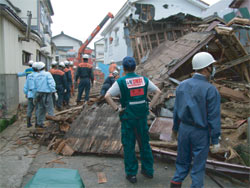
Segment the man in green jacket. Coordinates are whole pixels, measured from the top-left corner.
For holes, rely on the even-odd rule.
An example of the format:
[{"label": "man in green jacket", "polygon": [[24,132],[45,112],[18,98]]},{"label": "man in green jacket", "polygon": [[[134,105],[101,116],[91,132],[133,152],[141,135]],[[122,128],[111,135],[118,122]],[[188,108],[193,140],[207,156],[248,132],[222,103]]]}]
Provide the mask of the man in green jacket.
[{"label": "man in green jacket", "polygon": [[[159,97],[161,93],[158,87],[153,84],[148,78],[138,75],[134,72],[136,67],[135,59],[131,57],[125,57],[123,60],[123,68],[126,75],[118,79],[106,93],[105,98],[114,110],[119,112],[121,123],[121,133],[122,141],[124,152],[124,160],[126,176],[127,180],[133,183],[137,182],[136,176],[138,169],[138,163],[135,152],[135,144],[137,139],[140,150],[141,162],[141,172],[145,177],[149,178],[153,178],[153,158],[151,148],[150,148],[148,131],[147,118],[149,111],[155,103]],[[121,107],[118,107],[111,97],[120,96]],[[156,93],[149,105],[147,98],[147,94],[150,92]]]}]

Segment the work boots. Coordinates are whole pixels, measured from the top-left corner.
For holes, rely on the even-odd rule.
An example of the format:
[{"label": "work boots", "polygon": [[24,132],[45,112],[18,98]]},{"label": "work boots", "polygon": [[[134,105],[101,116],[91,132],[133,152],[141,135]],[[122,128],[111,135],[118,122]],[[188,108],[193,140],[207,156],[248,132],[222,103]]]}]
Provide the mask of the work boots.
[{"label": "work boots", "polygon": [[31,121],[31,117],[27,117],[27,128],[33,127],[32,126]]},{"label": "work boots", "polygon": [[137,182],[137,179],[135,175],[127,175],[126,178],[129,182],[134,184],[135,183]]},{"label": "work boots", "polygon": [[175,182],[171,181],[170,188],[181,188],[182,184],[181,182]]}]

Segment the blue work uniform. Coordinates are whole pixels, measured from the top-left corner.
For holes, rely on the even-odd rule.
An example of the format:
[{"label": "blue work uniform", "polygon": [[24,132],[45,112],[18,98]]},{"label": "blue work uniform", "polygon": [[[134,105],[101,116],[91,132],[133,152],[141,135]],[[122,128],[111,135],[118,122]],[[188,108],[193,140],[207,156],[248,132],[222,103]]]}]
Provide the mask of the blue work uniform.
[{"label": "blue work uniform", "polygon": [[49,115],[53,116],[54,114],[53,101],[52,97],[52,93],[56,92],[55,86],[55,82],[51,74],[52,73],[50,73],[43,70],[35,77],[35,86],[37,91],[36,95],[36,99],[38,106],[38,114],[37,123],[39,126],[43,126],[43,123],[45,119],[46,112],[48,112]]},{"label": "blue work uniform", "polygon": [[72,79],[71,70],[69,68],[65,68],[64,70],[67,81],[67,84],[65,90],[66,88],[66,92],[64,94],[64,100],[66,104],[69,104],[70,97],[70,93],[72,84]]},{"label": "blue work uniform", "polygon": [[108,76],[110,77],[106,78],[101,89],[101,93],[100,91],[101,96],[105,96],[105,95],[108,90],[113,84],[115,82],[115,78],[112,76]]},{"label": "blue work uniform", "polygon": [[174,121],[173,130],[178,132],[178,147],[176,165],[176,171],[172,180],[171,183],[176,184],[180,184],[185,178],[189,172],[192,160],[193,160],[193,164],[191,172],[192,183],[191,187],[203,187],[203,183],[205,171],[205,165],[209,150],[210,140],[211,139],[212,144],[218,144],[219,140],[221,124],[220,119],[220,94],[214,86],[208,82],[206,77],[200,74],[196,73],[193,77],[180,83],[176,90],[176,97],[174,111]]},{"label": "blue work uniform", "polygon": [[21,72],[17,74],[19,78],[20,77],[26,76],[26,79],[28,75],[34,72],[33,68],[31,67],[29,68],[28,68],[23,72]]},{"label": "blue work uniform", "polygon": [[92,67],[92,65],[88,63],[84,62],[79,64],[76,73],[76,78],[75,82],[77,82],[78,78],[80,78],[80,82],[78,87],[78,91],[77,102],[80,102],[83,91],[85,90],[85,96],[84,100],[87,101],[89,100],[89,93],[91,84],[90,82],[94,83],[93,82],[94,78]]},{"label": "blue work uniform", "polygon": [[67,80],[65,72],[61,71],[63,70],[55,69],[51,69],[50,72],[52,75],[54,79],[56,84],[56,88],[58,96],[58,98],[56,102],[56,106],[59,108],[63,107],[62,106],[63,101],[64,97],[64,90],[66,89],[67,85]]},{"label": "blue work uniform", "polygon": [[[34,73],[29,74],[27,77],[23,90],[24,94],[26,95],[28,99],[27,116],[29,118],[33,117],[32,116],[32,113],[35,107],[34,101],[33,100],[35,97],[36,90],[35,85],[35,81],[34,83],[35,77],[36,77],[38,73],[36,72],[32,72]],[[35,112],[37,113],[37,111]],[[37,114],[36,115],[37,118]]]},{"label": "blue work uniform", "polygon": [[153,167],[153,158],[152,153],[149,142],[149,138],[147,120],[147,116],[149,112],[147,97],[148,87],[149,80],[145,77],[140,76],[134,73],[128,73],[127,75],[118,79],[117,82],[119,86],[121,95],[120,101],[121,105],[124,110],[120,115],[121,125],[121,138],[123,146],[124,152],[124,157],[125,171],[127,175],[136,175],[138,170],[138,163],[135,152],[135,144],[137,139],[140,151],[141,165],[141,171],[149,175],[153,175],[154,172]]}]

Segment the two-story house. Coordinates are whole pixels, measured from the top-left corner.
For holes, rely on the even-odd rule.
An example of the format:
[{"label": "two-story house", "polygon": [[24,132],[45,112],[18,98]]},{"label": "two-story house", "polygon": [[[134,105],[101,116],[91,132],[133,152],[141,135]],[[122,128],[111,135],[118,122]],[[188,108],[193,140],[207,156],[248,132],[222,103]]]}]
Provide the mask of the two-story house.
[{"label": "two-story house", "polygon": [[23,93],[23,88],[26,78],[24,77],[17,77],[17,72],[23,72],[28,66],[27,64],[29,60],[38,61],[43,61],[48,64],[54,56],[54,48],[51,44],[51,34],[50,25],[52,22],[51,15],[53,15],[53,11],[50,0],[38,0],[34,1],[26,0],[0,0],[0,86],[0,118],[5,118],[11,116],[16,111],[18,104],[26,101],[25,96]]},{"label": "two-story house", "polygon": [[52,40],[53,42],[56,46],[56,61],[61,62],[59,61],[64,61],[67,59],[67,55],[74,57],[76,56],[79,49],[82,44],[82,41],[68,35],[67,35],[62,31],[61,33],[57,35],[52,37]]},{"label": "two-story house", "polygon": [[127,55],[135,57],[139,62],[143,62],[151,50],[165,40],[174,40],[185,34],[187,32],[194,26],[199,23],[202,12],[208,8],[209,5],[199,0],[156,0],[158,1],[150,0],[128,0],[119,11],[107,27],[106,26],[101,34],[104,38],[105,44],[105,48],[104,63],[109,63],[112,58],[117,62],[121,61]]}]

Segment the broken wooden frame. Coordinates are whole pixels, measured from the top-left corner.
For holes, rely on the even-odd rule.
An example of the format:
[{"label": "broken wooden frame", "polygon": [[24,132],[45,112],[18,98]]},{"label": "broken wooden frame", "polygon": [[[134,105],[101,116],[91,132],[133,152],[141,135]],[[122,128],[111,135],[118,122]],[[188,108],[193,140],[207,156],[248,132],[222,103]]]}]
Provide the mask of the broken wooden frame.
[{"label": "broken wooden frame", "polygon": [[[207,160],[206,167],[207,168],[213,170],[215,170],[221,172],[228,173],[236,175],[240,175],[242,179],[244,179],[248,180],[250,175],[250,167],[239,165],[222,162],[211,160]],[[163,150],[156,147],[152,146],[152,151],[155,153],[161,154],[166,156],[173,160],[176,160],[177,154],[176,152],[172,152]]]}]

